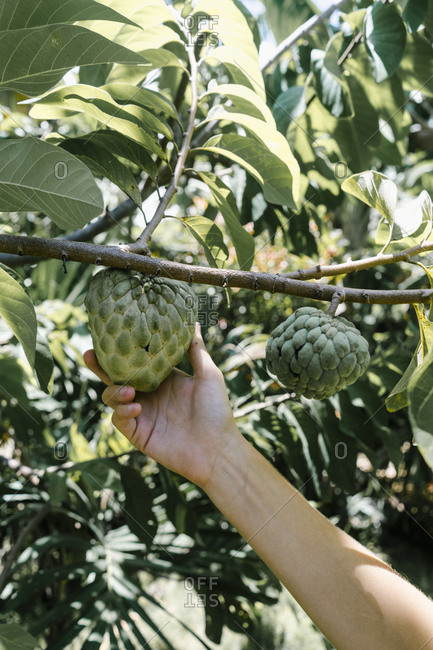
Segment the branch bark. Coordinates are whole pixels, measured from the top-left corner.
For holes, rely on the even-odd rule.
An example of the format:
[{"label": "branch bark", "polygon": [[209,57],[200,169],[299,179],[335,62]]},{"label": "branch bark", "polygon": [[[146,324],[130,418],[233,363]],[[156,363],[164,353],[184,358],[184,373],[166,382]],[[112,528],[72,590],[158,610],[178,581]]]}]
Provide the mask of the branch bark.
[{"label": "branch bark", "polygon": [[283,54],[294,46],[297,42],[299,40],[307,35],[311,31],[326,20],[333,12],[342,8],[349,0],[340,0],[329,7],[321,13],[312,17],[297,29],[283,41],[280,44],[270,59],[263,65],[261,69],[263,73],[280,59]]},{"label": "branch bark", "polygon": [[[336,291],[341,291],[341,287],[295,279],[277,274],[248,272],[235,270],[227,270],[177,263],[127,252],[118,247],[51,239],[53,240],[9,235],[0,235],[0,251],[18,254],[30,254],[42,258],[51,258],[61,260],[74,261],[139,271],[143,273],[174,279],[185,282],[206,284],[223,287],[241,288],[293,295],[323,301],[331,301]],[[355,289],[344,287],[345,301],[350,302],[388,304],[401,304],[433,302],[433,289],[407,290],[381,290]]]}]

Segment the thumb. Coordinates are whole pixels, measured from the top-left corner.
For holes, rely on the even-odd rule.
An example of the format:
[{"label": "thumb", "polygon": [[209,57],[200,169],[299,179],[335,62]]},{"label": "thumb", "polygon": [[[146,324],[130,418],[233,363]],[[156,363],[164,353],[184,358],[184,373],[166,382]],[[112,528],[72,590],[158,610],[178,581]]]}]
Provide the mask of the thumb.
[{"label": "thumb", "polygon": [[194,371],[194,377],[201,379],[205,379],[211,374],[218,370],[211,357],[207,351],[202,337],[200,324],[197,321],[195,332],[188,351],[188,355]]}]

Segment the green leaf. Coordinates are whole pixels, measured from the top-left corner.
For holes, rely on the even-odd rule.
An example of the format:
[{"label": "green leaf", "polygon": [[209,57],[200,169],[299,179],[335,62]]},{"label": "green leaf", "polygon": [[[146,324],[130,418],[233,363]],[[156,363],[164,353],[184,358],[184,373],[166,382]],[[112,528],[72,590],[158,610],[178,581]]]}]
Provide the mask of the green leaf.
[{"label": "green leaf", "polygon": [[256,92],[246,86],[238,84],[220,84],[212,88],[199,97],[202,100],[210,95],[218,94],[223,96],[230,100],[232,107],[238,111],[272,124],[274,123],[272,113],[266,104]]},{"label": "green leaf", "polygon": [[[265,200],[280,205],[286,205],[296,210],[299,193],[300,177],[298,164],[294,158],[290,168],[279,156],[274,154],[270,149],[254,137],[250,136],[242,136],[235,134],[222,134],[210,138],[201,149],[211,151],[224,156],[238,163],[256,179],[263,188]],[[284,137],[277,132],[279,136]]]},{"label": "green leaf", "polygon": [[102,213],[104,206],[102,194],[89,170],[83,163],[67,152],[49,143],[29,137],[22,139],[0,141],[0,210],[7,212],[18,211],[41,211],[51,218],[60,228],[67,229],[81,227]]},{"label": "green leaf", "polygon": [[293,86],[278,95],[273,107],[273,115],[278,129],[281,133],[285,134],[290,123],[298,118],[305,113],[307,107],[305,95],[305,86]]},{"label": "green leaf", "polygon": [[229,253],[224,241],[222,232],[216,224],[211,220],[203,216],[195,215],[181,218],[188,230],[203,248],[209,264],[213,267],[223,268],[228,257]]},{"label": "green leaf", "polygon": [[41,390],[48,394],[51,394],[53,386],[53,377],[54,363],[48,342],[40,337],[38,337],[36,341],[35,362],[35,375],[38,383]]},{"label": "green leaf", "polygon": [[311,61],[315,82],[315,86],[320,100],[333,116],[339,118],[345,118],[354,116],[354,111],[349,87],[346,81],[342,75],[342,70],[338,63],[344,40],[344,34],[338,33],[329,41],[326,52],[314,48],[311,53]]},{"label": "green leaf", "polygon": [[162,94],[156,91],[145,88],[140,88],[131,84],[123,83],[110,83],[102,86],[102,90],[107,91],[115,101],[120,104],[130,103],[151,109],[152,112],[161,112],[178,121],[178,117],[176,109],[173,103]]},{"label": "green leaf", "polygon": [[206,172],[198,172],[199,176],[211,191],[217,207],[223,217],[236,250],[239,265],[242,270],[250,270],[254,259],[254,237],[244,229],[240,222],[240,218],[234,195],[228,187],[214,174]]},{"label": "green leaf", "polygon": [[210,33],[209,42],[214,43],[218,39],[223,45],[214,49],[209,55],[209,59],[214,57],[225,65],[235,82],[250,87],[260,96],[262,100],[266,101],[263,77],[260,70],[257,48],[251,30],[245,17],[232,0],[199,0],[195,6],[191,16],[202,20],[207,15],[210,19],[207,25],[204,23],[198,26],[201,31]]},{"label": "green leaf", "polygon": [[121,478],[125,493],[125,503],[123,508],[130,530],[149,547],[152,542],[157,530],[157,522],[154,514],[152,510],[153,494],[138,471],[131,467],[127,466],[122,466],[121,471]]},{"label": "green leaf", "polygon": [[35,356],[37,325],[34,307],[32,302],[24,290],[17,281],[12,278],[6,271],[0,268],[0,316],[12,331],[21,344],[23,348],[28,361],[31,367],[34,368],[35,362]]},{"label": "green leaf", "polygon": [[433,50],[431,44],[423,37],[417,34],[412,34],[408,39],[405,55],[402,60],[398,74],[404,90],[409,91],[419,91],[424,95],[433,96],[433,79],[431,61]]},{"label": "green leaf", "polygon": [[418,353],[416,350],[407,368],[402,376],[386,399],[386,407],[389,412],[394,412],[400,410],[408,405],[408,386],[412,377],[417,369],[418,363],[417,359],[418,357]]},{"label": "green leaf", "polygon": [[[184,45],[177,32],[163,23],[173,23],[173,16],[163,0],[105,0],[103,2],[135,22],[141,28],[135,28],[128,26],[119,26],[113,23],[95,21],[85,24],[88,28],[110,40],[126,47],[134,52],[138,52],[150,62],[149,68],[141,75],[139,70],[127,69],[121,65],[115,65],[109,80],[125,82],[126,75],[134,74],[134,83],[140,83],[149,70],[168,66],[183,67],[183,61],[188,59]],[[171,51],[174,45],[175,51]],[[166,47],[168,43],[171,47]],[[128,81],[132,80],[128,76]]]},{"label": "green leaf", "polygon": [[136,205],[140,206],[142,202],[141,195],[134,177],[131,171],[117,159],[115,155],[104,148],[97,145],[88,135],[86,138],[77,138],[63,141],[59,146],[83,161],[96,176],[108,178],[132,199]]},{"label": "green leaf", "polygon": [[116,62],[131,65],[149,65],[148,61],[142,56],[106,39],[98,34],[76,25],[54,25],[41,27],[0,32],[0,89],[8,89],[17,91],[29,96],[43,93],[53,86],[73,67]]},{"label": "green leaf", "polygon": [[420,196],[404,204],[396,209],[394,218],[395,222],[393,233],[393,240],[403,239],[407,237],[416,236],[416,233],[422,225],[428,223],[432,224],[433,212],[433,208],[431,198],[425,190],[421,192]]},{"label": "green leaf", "polygon": [[392,75],[397,69],[404,54],[406,42],[406,30],[398,10],[394,3],[384,3],[380,0],[367,8],[364,29],[365,44],[371,63],[375,80],[379,83]]},{"label": "green leaf", "polygon": [[[154,181],[157,175],[157,166],[146,149],[142,146],[129,138],[118,132],[106,130],[99,130],[91,132],[86,135],[86,139],[90,140],[95,144],[110,153],[112,153],[131,162],[142,170],[146,171]],[[73,142],[74,139],[69,139],[68,142]]]},{"label": "green leaf", "polygon": [[407,0],[403,10],[403,18],[406,22],[410,32],[416,32],[418,28],[423,22],[427,14],[429,5],[428,0]]},{"label": "green leaf", "polygon": [[92,0],[75,0],[71,3],[57,0],[34,0],[30,12],[28,0],[16,0],[12,3],[8,0],[0,0],[0,29],[11,30],[64,23],[74,23],[80,20],[96,20],[111,21],[134,25],[135,23],[112,9]]},{"label": "green leaf", "polygon": [[251,89],[258,94],[263,101],[265,101],[265,94],[263,88],[263,83],[262,76],[255,59],[253,59],[241,49],[237,47],[224,45],[210,50],[210,53],[204,59],[209,65],[214,66],[216,62],[222,63],[229,74],[233,83],[243,85]]},{"label": "green leaf", "polygon": [[352,175],[342,183],[342,189],[346,192],[358,198],[371,207],[377,210],[386,220],[388,224],[393,225],[397,202],[397,188],[394,182],[383,174],[373,171],[368,171],[358,174]]},{"label": "green leaf", "polygon": [[37,645],[36,639],[18,625],[14,623],[9,624],[0,624],[0,650],[33,650]]},{"label": "green leaf", "polygon": [[16,358],[6,355],[0,355],[0,395],[14,398],[19,402],[21,406],[26,406],[28,403],[28,399],[25,384],[28,378],[22,365]]},{"label": "green leaf", "polygon": [[429,359],[433,353],[433,322],[424,316],[424,312],[422,307],[414,303],[414,308],[416,313],[420,331],[420,341],[413,355],[409,365],[406,369],[403,375],[391,392],[386,401],[386,407],[388,411],[393,412],[407,406],[410,402],[409,392],[410,388],[420,372],[430,363]]},{"label": "green leaf", "polygon": [[409,385],[408,395],[409,399],[409,416],[414,436],[414,440],[418,446],[420,451],[429,467],[433,469],[433,421],[432,414],[433,392],[433,352],[430,352],[411,381]]},{"label": "green leaf", "polygon": [[80,84],[81,85],[65,86],[54,90],[44,95],[38,100],[30,111],[30,115],[37,119],[58,119],[58,109],[85,113],[120,133],[128,137],[165,160],[167,154],[159,147],[155,134],[161,133],[171,140],[172,136],[170,129],[165,122],[145,109],[134,104],[119,104],[113,100],[109,94],[101,88],[97,88]]}]

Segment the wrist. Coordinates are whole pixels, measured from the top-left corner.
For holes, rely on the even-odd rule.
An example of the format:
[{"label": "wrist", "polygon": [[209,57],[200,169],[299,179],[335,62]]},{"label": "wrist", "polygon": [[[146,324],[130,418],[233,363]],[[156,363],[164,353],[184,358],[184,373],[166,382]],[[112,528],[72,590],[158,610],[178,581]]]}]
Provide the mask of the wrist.
[{"label": "wrist", "polygon": [[226,435],[226,441],[222,446],[213,464],[207,480],[200,486],[213,501],[217,501],[222,494],[228,492],[247,480],[248,468],[248,459],[250,455],[254,450],[250,444],[243,436],[234,422],[233,426]]}]

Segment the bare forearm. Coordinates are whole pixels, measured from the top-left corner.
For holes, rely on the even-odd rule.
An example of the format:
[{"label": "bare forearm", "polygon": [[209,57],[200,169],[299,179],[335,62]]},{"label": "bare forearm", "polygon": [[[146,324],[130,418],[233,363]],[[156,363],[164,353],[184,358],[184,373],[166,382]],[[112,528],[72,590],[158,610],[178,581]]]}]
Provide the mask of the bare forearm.
[{"label": "bare forearm", "polygon": [[359,648],[373,650],[433,650],[433,603],[357,542],[333,525],[316,510],[250,445],[237,433],[221,456],[205,489],[212,500],[287,588],[322,631],[339,650],[355,650]]}]

